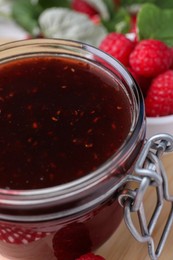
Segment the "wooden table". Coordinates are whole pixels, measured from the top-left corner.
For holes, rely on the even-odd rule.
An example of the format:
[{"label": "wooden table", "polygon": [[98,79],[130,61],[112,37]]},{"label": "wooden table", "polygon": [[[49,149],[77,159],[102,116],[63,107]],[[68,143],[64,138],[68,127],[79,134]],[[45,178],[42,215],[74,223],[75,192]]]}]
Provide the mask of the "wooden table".
[{"label": "wooden table", "polygon": [[[148,253],[147,244],[141,244],[134,239],[129,232],[124,223],[123,220],[118,229],[115,233],[96,253],[103,255],[107,260],[149,260]],[[166,155],[163,159],[164,165],[169,177],[170,192],[173,194],[173,153]],[[164,250],[159,260],[173,260],[173,228],[169,235],[168,240],[164,248]],[[169,212],[169,206],[170,205],[166,204],[159,219],[158,224],[154,233],[154,238],[158,239],[162,230],[164,222]],[[147,193],[145,200],[145,204],[146,212],[151,212],[154,207],[155,198],[155,194],[153,190],[152,190]],[[8,41],[0,39],[0,44]],[[137,219],[134,220],[137,221]]]}]

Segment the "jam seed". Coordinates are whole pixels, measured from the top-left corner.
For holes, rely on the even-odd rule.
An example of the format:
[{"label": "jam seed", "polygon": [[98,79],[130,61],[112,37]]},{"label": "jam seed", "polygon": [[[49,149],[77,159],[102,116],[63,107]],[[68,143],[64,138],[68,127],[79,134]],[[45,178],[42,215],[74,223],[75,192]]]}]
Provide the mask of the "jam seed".
[{"label": "jam seed", "polygon": [[77,144],[81,144],[82,142],[82,140],[78,138],[74,138],[72,141],[72,143]]},{"label": "jam seed", "polygon": [[87,148],[92,148],[93,147],[93,143],[86,143],[85,146]]},{"label": "jam seed", "polygon": [[38,126],[37,122],[33,122],[32,127],[33,129],[37,129],[38,127]]},{"label": "jam seed", "polygon": [[53,131],[49,131],[47,134],[49,135],[47,136],[52,136],[53,135]]},{"label": "jam seed", "polygon": [[111,129],[116,129],[116,124],[114,123],[112,123],[111,127],[113,128]]},{"label": "jam seed", "polygon": [[90,129],[88,129],[87,133],[90,134],[94,131],[93,130],[91,127]]},{"label": "jam seed", "polygon": [[78,112],[79,111],[75,110],[71,113],[75,116],[78,116]]},{"label": "jam seed", "polygon": [[98,160],[98,156],[95,152],[93,155],[93,156],[95,160]]},{"label": "jam seed", "polygon": [[83,117],[84,116],[84,112],[82,110],[80,113],[80,117]]},{"label": "jam seed", "polygon": [[9,93],[9,97],[13,97],[14,96],[14,92],[10,92],[12,93]]},{"label": "jam seed", "polygon": [[31,158],[27,158],[27,162],[30,163],[31,162]]},{"label": "jam seed", "polygon": [[33,144],[33,146],[37,146],[38,144],[38,142],[36,140]]},{"label": "jam seed", "polygon": [[53,119],[51,120],[57,122],[58,120],[59,119],[53,116],[51,119]]},{"label": "jam seed", "polygon": [[56,169],[57,167],[55,163],[53,162],[51,162],[50,165],[50,167]]},{"label": "jam seed", "polygon": [[61,86],[61,89],[66,89],[67,87],[68,86],[65,85]]},{"label": "jam seed", "polygon": [[97,111],[93,110],[89,113],[92,114],[93,114]]},{"label": "jam seed", "polygon": [[30,143],[32,142],[32,138],[31,137],[27,139],[27,142]]},{"label": "jam seed", "polygon": [[59,110],[55,113],[58,115],[60,115],[61,114],[61,110]]},{"label": "jam seed", "polygon": [[50,173],[49,176],[49,180],[52,181],[55,179],[55,175],[52,173]]},{"label": "jam seed", "polygon": [[78,178],[79,177],[83,176],[84,172],[83,170],[79,170],[77,173]]},{"label": "jam seed", "polygon": [[32,91],[32,93],[37,93],[38,92],[38,88],[33,88]]},{"label": "jam seed", "polygon": [[8,115],[7,113],[7,117],[9,120],[12,116],[13,115],[9,113]]},{"label": "jam seed", "polygon": [[27,106],[27,110],[32,110],[32,105],[31,104]]},{"label": "jam seed", "polygon": [[100,118],[99,117],[95,117],[93,120],[93,123],[97,123],[98,122]]},{"label": "jam seed", "polygon": [[44,181],[44,177],[42,175],[40,178],[40,181]]}]

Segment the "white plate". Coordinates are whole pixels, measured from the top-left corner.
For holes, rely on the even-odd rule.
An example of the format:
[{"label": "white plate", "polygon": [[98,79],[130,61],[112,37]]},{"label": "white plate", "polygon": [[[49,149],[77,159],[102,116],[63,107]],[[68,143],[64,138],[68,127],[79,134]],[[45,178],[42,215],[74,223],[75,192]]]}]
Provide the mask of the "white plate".
[{"label": "white plate", "polygon": [[0,39],[14,39],[18,40],[25,39],[27,36],[27,32],[25,31],[12,21],[10,20],[0,18]]},{"label": "white plate", "polygon": [[173,135],[173,115],[168,115],[170,116],[154,117],[147,117],[147,130],[146,137],[149,138],[154,135],[156,134],[163,133],[167,133]]},{"label": "white plate", "polygon": [[10,20],[11,8],[11,2],[9,2],[5,0],[0,0],[0,12],[6,16],[3,17],[0,13],[0,39],[14,39],[18,40],[25,39],[27,35],[27,32],[25,31],[11,19]]}]

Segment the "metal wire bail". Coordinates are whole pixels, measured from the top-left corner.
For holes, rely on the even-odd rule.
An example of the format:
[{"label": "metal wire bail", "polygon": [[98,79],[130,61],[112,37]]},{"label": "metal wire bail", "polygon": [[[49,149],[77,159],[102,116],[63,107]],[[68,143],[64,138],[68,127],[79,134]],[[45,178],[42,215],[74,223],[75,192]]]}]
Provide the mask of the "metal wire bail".
[{"label": "metal wire bail", "polygon": [[[146,143],[135,165],[133,179],[131,175],[131,177],[126,179],[126,189],[123,190],[119,196],[119,201],[120,205],[124,208],[124,219],[127,226],[134,238],[140,242],[148,244],[148,252],[151,260],[157,260],[162,252],[164,246],[173,223],[173,196],[169,194],[168,185],[168,180],[161,159],[164,153],[171,152],[173,151],[173,136],[166,134],[158,134],[149,139]],[[158,244],[155,248],[154,240],[152,236],[155,227],[162,210],[165,200],[171,204],[171,208],[165,225]],[[156,205],[154,211],[148,224],[146,218],[143,201],[144,196],[149,187],[156,189],[157,199]],[[140,231],[138,231],[133,222],[132,217],[132,213],[137,212],[140,227]],[[137,185],[133,186],[135,182]]]}]

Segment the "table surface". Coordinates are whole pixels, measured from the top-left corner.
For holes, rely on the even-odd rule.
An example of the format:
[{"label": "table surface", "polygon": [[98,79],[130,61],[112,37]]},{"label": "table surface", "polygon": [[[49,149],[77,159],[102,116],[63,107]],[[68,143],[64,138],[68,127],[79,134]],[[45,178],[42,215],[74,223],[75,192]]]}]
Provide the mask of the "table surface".
[{"label": "table surface", "polygon": [[[96,253],[100,254],[106,258],[106,260],[132,260],[130,259],[136,260],[140,259],[141,260],[149,260],[147,245],[145,243],[141,244],[132,237],[125,224],[123,220],[117,231],[113,235]],[[164,224],[164,220],[166,220],[170,210],[170,206],[167,202],[165,204],[153,234],[156,242],[157,243],[162,231]],[[169,185],[170,193],[173,194],[173,153],[164,156],[163,161],[168,177],[169,181]],[[173,228],[172,228],[165,246],[164,250],[159,259],[160,260],[173,260]],[[149,213],[153,211],[155,203],[155,191],[156,190],[152,189],[147,192],[145,199],[145,211],[149,216]],[[0,39],[0,44],[8,41]],[[137,219],[138,218],[134,217],[134,223],[137,223]]]}]

